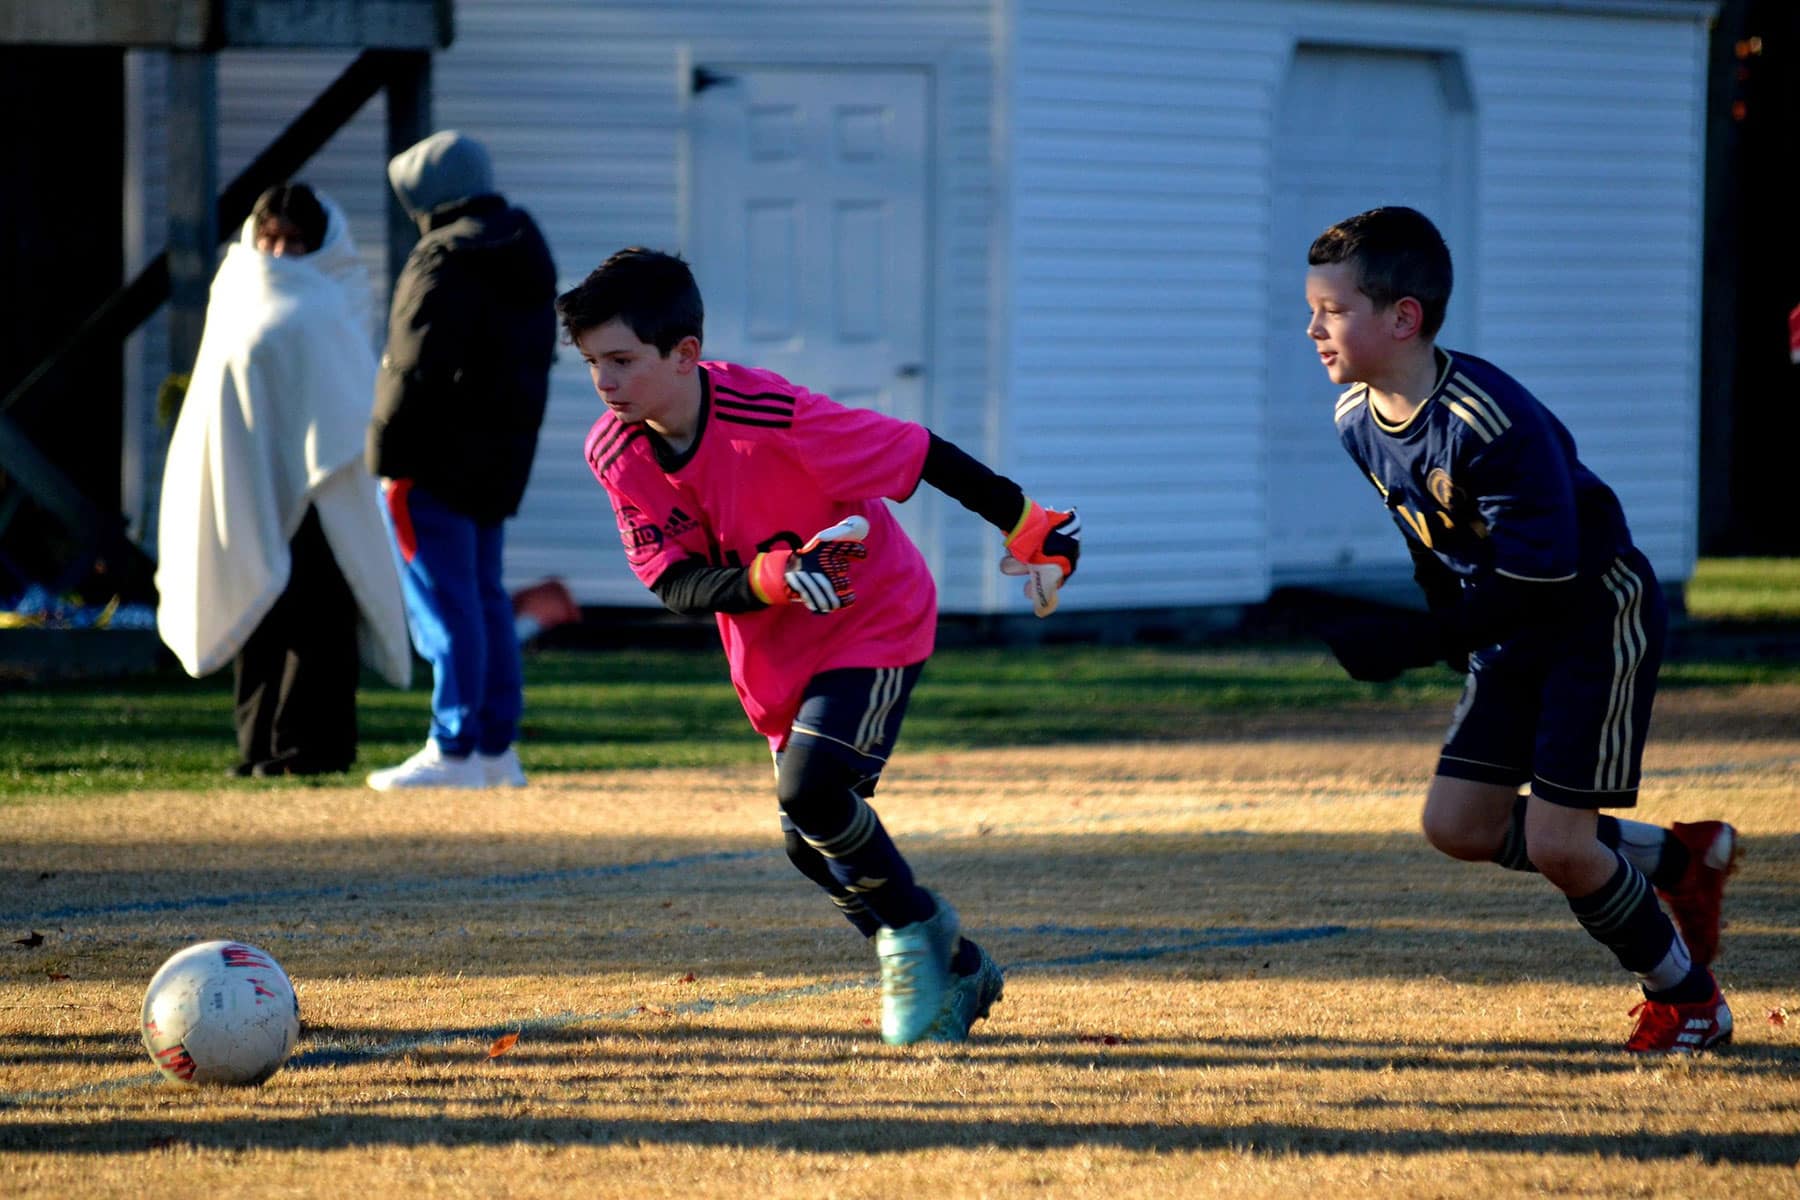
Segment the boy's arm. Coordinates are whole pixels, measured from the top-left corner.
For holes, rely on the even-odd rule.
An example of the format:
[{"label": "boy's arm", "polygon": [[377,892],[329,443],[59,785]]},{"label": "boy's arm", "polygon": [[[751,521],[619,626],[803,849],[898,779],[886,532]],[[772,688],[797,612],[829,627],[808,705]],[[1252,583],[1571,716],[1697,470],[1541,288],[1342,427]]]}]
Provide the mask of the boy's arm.
[{"label": "boy's arm", "polygon": [[1461,579],[1457,604],[1442,616],[1454,643],[1470,649],[1497,644],[1532,626],[1552,623],[1568,613],[1577,584],[1580,553],[1579,515],[1570,465],[1561,443],[1534,408],[1514,408],[1512,426],[1471,457],[1466,473],[1476,498],[1475,507],[1487,531],[1484,541],[1490,557],[1480,570]]},{"label": "boy's arm", "polygon": [[1029,498],[1015,482],[995,472],[946,440],[931,434],[920,478],[1005,532],[1008,557],[1001,562],[1004,573],[1029,576],[1026,591],[1040,617],[1055,609],[1055,590],[1076,570],[1080,554],[1080,522],[1074,511],[1063,512],[1045,508]]},{"label": "boy's arm", "polygon": [[759,553],[747,567],[714,567],[695,556],[669,565],[649,586],[671,611],[686,615],[747,612],[787,603],[801,604],[816,614],[826,614],[849,606],[857,600],[851,577],[851,565],[868,554],[862,543],[870,528],[863,516],[857,514],[817,534],[797,550],[782,546]]},{"label": "boy's arm", "polygon": [[669,611],[682,615],[702,615],[714,613],[742,613],[769,607],[755,592],[751,585],[749,567],[708,566],[703,559],[692,558],[671,565],[649,587]]}]

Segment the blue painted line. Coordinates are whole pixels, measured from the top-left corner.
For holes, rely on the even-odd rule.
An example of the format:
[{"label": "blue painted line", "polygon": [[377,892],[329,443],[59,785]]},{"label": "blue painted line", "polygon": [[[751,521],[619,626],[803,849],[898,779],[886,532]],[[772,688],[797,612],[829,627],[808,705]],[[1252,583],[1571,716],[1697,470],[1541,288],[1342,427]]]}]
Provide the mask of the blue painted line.
[{"label": "blue painted line", "polygon": [[[472,1029],[419,1035],[370,1046],[350,1042],[326,1043],[292,1057],[284,1070],[304,1070],[346,1066],[405,1054],[429,1047],[474,1041],[490,1041],[508,1033],[554,1032],[579,1024],[620,1022],[647,1011],[644,1006],[635,1005],[625,1009],[590,1013],[567,1013]],[[1329,925],[1275,930],[1232,929],[1169,931],[1203,935],[1175,943],[1114,950],[1102,948],[1076,955],[1017,960],[1004,965],[1005,974],[1114,962],[1144,961],[1177,954],[1228,947],[1292,944],[1340,936],[1353,931],[1347,926]],[[868,978],[834,981],[720,1000],[702,998],[657,1009],[658,1015],[691,1016],[825,995],[842,991],[872,989],[877,981]],[[156,1084],[163,1077],[153,1072],[104,1082],[46,1091],[0,1094],[0,1109]],[[993,933],[1118,936],[1119,930],[1105,927],[1041,925],[989,931]]]},{"label": "blue painted line", "polygon": [[0,924],[43,922],[67,919],[129,914],[164,913],[196,908],[219,908],[248,904],[275,904],[340,897],[354,893],[360,896],[392,895],[446,888],[518,887],[541,883],[621,877],[772,856],[773,850],[712,852],[675,858],[586,867],[499,874],[474,879],[436,878],[264,891],[83,906],[70,906],[45,912],[0,914]]},{"label": "blue painted line", "polygon": [[[1270,931],[1236,930],[1220,930],[1212,935],[1168,945],[1141,946],[1123,950],[1100,949],[1084,954],[1034,960],[1019,964],[1019,969],[1041,969],[1053,967],[1082,966],[1110,962],[1144,961],[1169,955],[1208,949],[1289,944],[1343,935],[1351,931],[1347,927],[1334,925]],[[1009,973],[1015,968],[1005,967]]]}]

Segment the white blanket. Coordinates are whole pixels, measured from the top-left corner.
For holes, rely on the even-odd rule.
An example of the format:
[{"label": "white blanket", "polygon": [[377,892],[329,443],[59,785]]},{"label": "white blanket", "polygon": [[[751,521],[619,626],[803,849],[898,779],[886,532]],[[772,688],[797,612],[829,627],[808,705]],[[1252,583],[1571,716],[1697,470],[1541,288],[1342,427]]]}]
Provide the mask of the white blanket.
[{"label": "white blanket", "polygon": [[312,505],[359,608],[359,648],[363,661],[398,687],[410,682],[411,657],[400,585],[375,482],[363,466],[362,449],[372,406],[376,365],[371,342],[369,289],[341,209],[321,195],[329,220],[324,246],[306,256],[277,258],[256,251],[251,222],[228,251],[212,285],[202,341],[165,463],[158,528],[158,631],[187,671],[198,678],[223,666],[239,651],[288,584],[290,565],[289,543]]}]

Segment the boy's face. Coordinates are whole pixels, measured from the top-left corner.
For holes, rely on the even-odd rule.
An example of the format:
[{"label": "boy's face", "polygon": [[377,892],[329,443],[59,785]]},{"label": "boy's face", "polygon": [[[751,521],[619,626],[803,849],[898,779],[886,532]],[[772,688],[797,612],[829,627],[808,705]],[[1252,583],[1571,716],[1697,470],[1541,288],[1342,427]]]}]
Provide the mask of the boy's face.
[{"label": "boy's face", "polygon": [[1342,262],[1312,266],[1307,273],[1306,297],[1311,316],[1307,329],[1330,380],[1338,385],[1382,379],[1398,347],[1393,308],[1378,311],[1373,301],[1358,289],[1354,264]]},{"label": "boy's face", "polygon": [[580,333],[573,341],[587,363],[597,393],[621,422],[628,424],[649,421],[660,428],[679,418],[689,396],[687,382],[698,362],[699,342],[693,337],[683,338],[665,357],[654,345],[643,342],[623,321],[616,319]]},{"label": "boy's face", "polygon": [[256,227],[255,248],[262,253],[277,257],[289,257],[304,256],[312,251],[303,233],[295,224],[281,216],[271,216],[266,218]]}]

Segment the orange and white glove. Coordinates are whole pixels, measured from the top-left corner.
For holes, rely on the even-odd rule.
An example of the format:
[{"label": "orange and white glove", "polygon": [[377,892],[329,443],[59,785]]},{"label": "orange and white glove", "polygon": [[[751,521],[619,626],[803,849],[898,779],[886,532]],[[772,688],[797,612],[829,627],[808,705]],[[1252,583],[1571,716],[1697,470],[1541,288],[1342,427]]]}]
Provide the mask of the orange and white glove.
[{"label": "orange and white glove", "polygon": [[870,529],[866,518],[855,514],[818,533],[797,551],[782,548],[759,553],[749,567],[752,590],[767,604],[800,603],[816,614],[824,614],[849,606],[857,599],[850,580],[850,563],[867,557],[867,548],[863,543]]},{"label": "orange and white glove", "polygon": [[1032,603],[1036,615],[1042,619],[1056,610],[1060,586],[1075,572],[1080,553],[1080,521],[1074,508],[1065,512],[1046,508],[1027,497],[1023,514],[1006,538],[1007,553],[999,563],[1002,574],[1025,578],[1024,594]]}]

